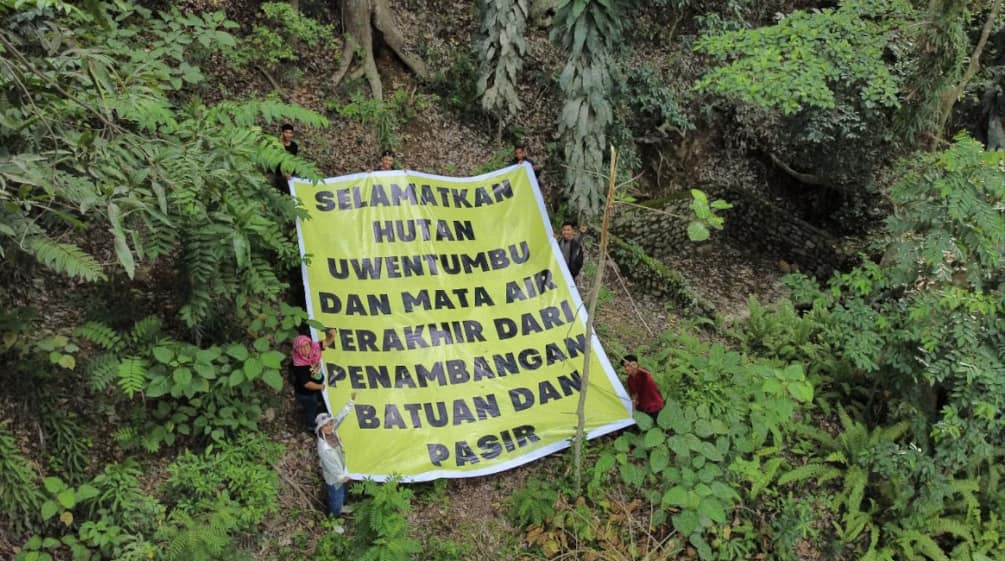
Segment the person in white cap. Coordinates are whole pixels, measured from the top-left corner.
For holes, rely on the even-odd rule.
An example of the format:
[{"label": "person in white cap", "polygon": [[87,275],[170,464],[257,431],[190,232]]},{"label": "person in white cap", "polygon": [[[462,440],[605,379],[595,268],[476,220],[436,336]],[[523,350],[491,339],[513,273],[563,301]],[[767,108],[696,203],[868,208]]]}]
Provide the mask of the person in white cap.
[{"label": "person in white cap", "polygon": [[[341,441],[336,430],[353,409],[357,393],[353,392],[348,402],[334,417],[327,413],[317,414],[316,421],[317,446],[322,472],[326,487],[329,515],[338,518],[343,512],[349,513],[349,509],[344,507],[346,492],[346,484],[350,481],[346,464],[345,456]],[[337,526],[335,530],[341,533],[341,527]]]}]

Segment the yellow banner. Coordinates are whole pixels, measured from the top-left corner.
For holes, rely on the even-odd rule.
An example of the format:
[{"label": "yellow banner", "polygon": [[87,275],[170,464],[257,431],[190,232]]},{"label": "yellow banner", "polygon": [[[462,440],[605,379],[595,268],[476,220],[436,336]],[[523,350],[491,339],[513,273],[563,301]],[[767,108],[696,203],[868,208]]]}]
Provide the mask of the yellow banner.
[{"label": "yellow banner", "polygon": [[[574,431],[586,348],[585,309],[547,223],[547,216],[533,171],[526,163],[472,178],[451,178],[410,171],[373,172],[334,178],[315,185],[295,178],[290,186],[311,217],[297,223],[301,249],[310,263],[303,268],[309,316],[337,330],[336,343],[323,354],[329,410],[339,411],[354,391],[359,393],[354,410],[339,430],[352,476],[382,480],[397,474],[410,481],[489,474],[518,466],[568,446]],[[590,439],[632,424],[631,401],[594,336],[586,406],[586,428]]]}]

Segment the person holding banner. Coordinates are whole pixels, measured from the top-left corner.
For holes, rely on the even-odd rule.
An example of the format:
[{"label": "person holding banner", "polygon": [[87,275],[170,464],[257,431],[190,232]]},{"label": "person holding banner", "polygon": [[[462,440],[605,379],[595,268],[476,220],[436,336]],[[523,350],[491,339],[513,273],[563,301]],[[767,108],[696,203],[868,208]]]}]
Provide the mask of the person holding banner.
[{"label": "person holding banner", "polygon": [[322,394],[324,387],[321,369],[321,354],[323,349],[334,342],[335,329],[328,329],[325,340],[319,343],[304,335],[300,335],[294,340],[292,355],[292,381],[294,388],[295,397],[302,407],[304,412],[305,428],[309,434],[314,434],[316,427],[315,420],[319,410],[325,411]]},{"label": "person holding banner", "polygon": [[529,163],[536,174],[539,174],[542,168],[541,166],[535,163],[529,158],[526,157],[527,150],[526,145],[521,143],[514,146],[514,156],[511,165],[519,164],[525,162]]},{"label": "person holding banner", "polygon": [[381,159],[379,163],[374,169],[374,171],[393,171],[395,168],[395,156],[392,151],[388,150],[383,152]]},{"label": "person holding banner", "polygon": [[622,360],[622,365],[627,373],[627,388],[635,410],[644,412],[655,420],[657,416],[664,406],[664,400],[651,374],[646,370],[639,367],[638,358],[632,354],[628,354]]},{"label": "person holding banner", "polygon": [[[327,413],[321,413],[316,416],[317,436],[317,448],[321,467],[326,489],[329,515],[336,518],[342,514],[352,512],[344,504],[346,493],[346,485],[350,480],[341,440],[336,430],[353,409],[357,393],[352,392],[350,399],[339,413],[333,417]],[[342,533],[342,528],[338,525],[335,532]]]}]

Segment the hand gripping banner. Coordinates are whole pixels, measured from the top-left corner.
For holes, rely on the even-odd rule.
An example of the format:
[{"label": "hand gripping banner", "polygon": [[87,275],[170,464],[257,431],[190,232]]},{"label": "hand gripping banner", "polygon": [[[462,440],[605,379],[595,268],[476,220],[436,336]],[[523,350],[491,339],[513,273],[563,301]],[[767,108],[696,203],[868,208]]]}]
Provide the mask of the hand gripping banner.
[{"label": "hand gripping banner", "polygon": [[[337,330],[334,344],[322,354],[329,410],[340,410],[353,392],[359,393],[352,413],[339,429],[351,475],[382,480],[397,474],[407,481],[484,475],[509,469],[567,447],[574,435],[586,344],[585,309],[547,223],[547,214],[531,167],[524,163],[472,178],[451,178],[409,171],[372,172],[340,177],[314,184],[294,178],[290,189],[309,213],[309,220],[297,221],[301,252],[305,255],[304,284],[310,317]],[[591,439],[632,424],[630,401],[597,339],[593,340],[586,408],[586,431]]]}]

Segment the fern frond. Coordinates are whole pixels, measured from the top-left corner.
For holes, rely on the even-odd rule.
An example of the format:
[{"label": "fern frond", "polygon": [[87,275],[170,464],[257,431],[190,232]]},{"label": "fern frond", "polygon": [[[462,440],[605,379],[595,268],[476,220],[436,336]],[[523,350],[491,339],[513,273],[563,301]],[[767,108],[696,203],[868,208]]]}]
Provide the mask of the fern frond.
[{"label": "fern frond", "polygon": [[94,357],[89,361],[87,366],[88,384],[92,391],[99,393],[104,392],[117,377],[119,361],[115,354],[111,353],[103,353]]},{"label": "fern frond", "polygon": [[964,522],[955,519],[947,518],[937,518],[928,522],[926,526],[926,531],[931,535],[937,536],[939,535],[948,534],[965,541],[971,541],[973,538],[973,534],[969,525]]},{"label": "fern frond", "polygon": [[107,280],[100,264],[94,257],[72,244],[59,243],[44,237],[35,237],[27,240],[24,245],[27,252],[34,256],[39,262],[53,271],[92,282]]},{"label": "fern frond", "polygon": [[836,439],[826,432],[818,428],[800,423],[793,428],[797,435],[812,439],[819,443],[824,450],[838,450],[840,447]]},{"label": "fern frond", "polygon": [[118,332],[107,325],[97,322],[92,321],[77,327],[74,331],[75,335],[100,346],[105,350],[114,352],[122,350],[123,346],[123,341]]},{"label": "fern frond", "polygon": [[276,123],[282,121],[290,121],[302,123],[308,126],[318,128],[328,127],[329,120],[321,114],[297,105],[289,104],[273,100],[245,100],[239,102],[227,101],[219,103],[207,111],[206,120],[224,126],[231,123],[235,126],[243,128],[256,127],[262,119],[267,123]]},{"label": "fern frond", "polygon": [[778,485],[784,485],[810,479],[814,479],[821,484],[829,480],[837,478],[841,476],[841,470],[835,467],[821,463],[813,463],[801,466],[787,472],[779,477],[777,481]]},{"label": "fern frond", "polygon": [[949,558],[937,543],[930,536],[914,531],[910,531],[898,537],[898,543],[910,551],[916,551],[934,561],[950,561]]},{"label": "fern frond", "polygon": [[132,348],[140,349],[150,347],[159,337],[162,330],[162,320],[157,316],[148,316],[135,323],[128,336]]},{"label": "fern frond", "polygon": [[853,465],[845,472],[843,493],[845,506],[848,513],[852,513],[860,511],[863,498],[865,494],[865,489],[868,482],[868,475],[866,471],[857,465]]},{"label": "fern frond", "polygon": [[146,386],[146,363],[142,358],[136,357],[130,357],[121,361],[117,368],[118,382],[120,387],[131,399],[134,393],[142,391]]}]

